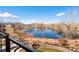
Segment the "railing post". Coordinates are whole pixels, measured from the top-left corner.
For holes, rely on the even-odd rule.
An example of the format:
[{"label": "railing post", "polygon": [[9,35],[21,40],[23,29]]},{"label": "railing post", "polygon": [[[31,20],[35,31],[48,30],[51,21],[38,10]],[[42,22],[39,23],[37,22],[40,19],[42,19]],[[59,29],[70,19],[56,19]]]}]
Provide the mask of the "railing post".
[{"label": "railing post", "polygon": [[[0,52],[2,52],[2,35],[0,33]],[[1,31],[0,30],[0,32],[1,32]]]},{"label": "railing post", "polygon": [[6,42],[6,52],[10,52],[10,43],[9,34],[6,33],[6,38],[5,36]]}]

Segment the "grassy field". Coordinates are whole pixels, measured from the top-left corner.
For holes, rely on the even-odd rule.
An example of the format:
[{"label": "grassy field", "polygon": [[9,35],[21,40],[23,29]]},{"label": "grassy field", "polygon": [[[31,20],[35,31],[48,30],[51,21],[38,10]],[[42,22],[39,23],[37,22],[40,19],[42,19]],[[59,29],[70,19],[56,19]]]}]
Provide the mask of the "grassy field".
[{"label": "grassy field", "polygon": [[60,50],[50,48],[39,48],[38,50],[46,52],[65,52]]},{"label": "grassy field", "polygon": [[47,48],[43,43],[40,48],[37,50],[44,52],[63,52],[65,51],[57,50],[59,49]]}]

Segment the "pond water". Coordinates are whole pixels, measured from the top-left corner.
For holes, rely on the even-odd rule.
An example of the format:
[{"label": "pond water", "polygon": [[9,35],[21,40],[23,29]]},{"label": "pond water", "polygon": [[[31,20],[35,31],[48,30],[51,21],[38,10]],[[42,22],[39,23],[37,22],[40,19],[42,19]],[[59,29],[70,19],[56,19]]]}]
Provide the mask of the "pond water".
[{"label": "pond water", "polygon": [[36,37],[43,38],[41,37],[46,38],[50,38],[54,39],[61,38],[64,36],[62,32],[62,34],[59,34],[55,31],[50,29],[40,30],[30,29],[32,30],[27,30],[24,32],[29,33],[33,35],[33,37]]}]

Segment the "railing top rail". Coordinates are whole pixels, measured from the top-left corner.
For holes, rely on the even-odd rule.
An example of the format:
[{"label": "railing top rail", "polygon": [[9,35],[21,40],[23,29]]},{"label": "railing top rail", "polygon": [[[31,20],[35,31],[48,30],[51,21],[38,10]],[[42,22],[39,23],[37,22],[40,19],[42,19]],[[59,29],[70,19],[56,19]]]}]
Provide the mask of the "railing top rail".
[{"label": "railing top rail", "polygon": [[7,35],[5,34],[1,32],[0,31],[0,35],[5,36]]}]

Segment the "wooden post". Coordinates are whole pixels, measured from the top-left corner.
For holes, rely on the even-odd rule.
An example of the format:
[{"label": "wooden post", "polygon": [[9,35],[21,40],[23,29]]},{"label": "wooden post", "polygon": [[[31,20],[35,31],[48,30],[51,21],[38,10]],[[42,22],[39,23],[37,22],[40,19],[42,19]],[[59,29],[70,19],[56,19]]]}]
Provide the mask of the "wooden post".
[{"label": "wooden post", "polygon": [[5,36],[6,42],[6,52],[10,52],[10,43],[9,34],[6,33],[6,38]]}]

